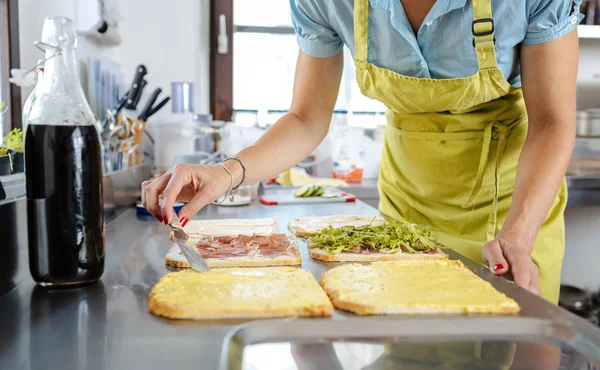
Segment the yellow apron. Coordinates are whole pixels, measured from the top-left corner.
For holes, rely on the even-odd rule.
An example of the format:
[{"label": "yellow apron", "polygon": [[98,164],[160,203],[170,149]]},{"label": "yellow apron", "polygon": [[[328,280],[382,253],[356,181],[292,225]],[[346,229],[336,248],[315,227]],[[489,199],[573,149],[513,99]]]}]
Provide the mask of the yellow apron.
[{"label": "yellow apron", "polygon": [[[474,36],[473,34],[474,47],[480,70],[470,77],[440,80],[405,76],[368,63],[369,13],[369,0],[354,0],[354,25],[356,77],[363,94],[384,103],[388,107],[384,147],[379,178],[380,212],[387,216],[433,227],[435,237],[442,243],[474,261],[483,264],[481,253],[483,245],[494,238],[504,221],[512,201],[518,159],[527,134],[527,116],[521,89],[513,88],[506,80],[497,66],[494,44],[492,13],[490,0],[472,0]],[[563,213],[567,199],[566,183],[564,183],[537,237],[532,256],[540,271],[540,285],[543,296],[554,304],[558,302],[561,267],[564,250],[564,224]]]}]

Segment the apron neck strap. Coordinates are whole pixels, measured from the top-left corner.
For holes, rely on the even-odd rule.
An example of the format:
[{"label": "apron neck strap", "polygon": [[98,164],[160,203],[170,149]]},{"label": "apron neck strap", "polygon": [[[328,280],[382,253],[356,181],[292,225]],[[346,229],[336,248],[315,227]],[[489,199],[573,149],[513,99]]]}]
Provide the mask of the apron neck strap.
[{"label": "apron neck strap", "polygon": [[[479,66],[479,70],[491,69],[497,67],[496,55],[494,47],[495,43],[494,33],[495,29],[492,14],[491,0],[472,0],[473,16],[472,28],[473,44],[475,48]],[[356,63],[361,63],[366,64],[368,59],[369,7],[369,0],[354,0],[354,32],[355,52],[354,59]]]},{"label": "apron neck strap", "polygon": [[354,59],[356,63],[367,63],[368,55],[368,34],[369,24],[368,20],[369,12],[369,0],[354,0],[354,34],[355,52]]},{"label": "apron neck strap", "polygon": [[494,36],[495,28],[494,21],[492,17],[492,13],[491,0],[472,0],[473,20],[471,29],[473,37],[473,45],[475,48],[479,66],[479,70],[483,70],[495,68],[497,67],[496,55],[494,46],[496,41]]}]

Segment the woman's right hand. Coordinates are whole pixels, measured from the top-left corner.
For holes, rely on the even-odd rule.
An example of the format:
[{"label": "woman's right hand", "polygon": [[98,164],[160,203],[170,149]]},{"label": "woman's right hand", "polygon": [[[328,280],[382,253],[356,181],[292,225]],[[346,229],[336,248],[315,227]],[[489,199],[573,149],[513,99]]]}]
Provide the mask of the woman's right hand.
[{"label": "woman's right hand", "polygon": [[[220,198],[228,191],[231,184],[231,176],[220,166],[212,165],[178,164],[159,177],[142,183],[142,202],[144,206],[159,222],[164,222],[167,226],[173,217],[175,201],[188,202],[180,211],[178,215],[183,226],[201,209],[208,204]],[[162,206],[160,202],[162,197]]]}]

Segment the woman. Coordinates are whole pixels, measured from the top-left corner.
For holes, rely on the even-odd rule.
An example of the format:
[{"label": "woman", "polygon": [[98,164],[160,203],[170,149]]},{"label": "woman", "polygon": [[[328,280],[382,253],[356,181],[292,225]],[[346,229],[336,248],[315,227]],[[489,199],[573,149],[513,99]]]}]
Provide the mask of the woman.
[{"label": "woman", "polygon": [[[307,157],[326,135],[339,88],[343,65],[342,48],[345,43],[354,55],[357,81],[366,96],[379,100],[389,108],[379,182],[380,210],[385,216],[435,227],[437,239],[473,260],[489,266],[496,275],[512,274],[517,284],[556,303],[558,299],[561,267],[564,248],[564,211],[567,195],[564,177],[574,143],[575,131],[575,85],[578,63],[578,42],[576,28],[582,17],[579,13],[580,0],[337,0],[290,0],[300,50],[291,109],[256,144],[244,150],[224,166],[178,165],[158,179],[143,184],[143,202],[151,213],[167,224],[173,216],[172,206],[176,200],[189,201],[179,214],[184,223],[202,208],[242,182],[253,183],[278,175]],[[161,209],[158,200],[161,193],[165,200]]]}]

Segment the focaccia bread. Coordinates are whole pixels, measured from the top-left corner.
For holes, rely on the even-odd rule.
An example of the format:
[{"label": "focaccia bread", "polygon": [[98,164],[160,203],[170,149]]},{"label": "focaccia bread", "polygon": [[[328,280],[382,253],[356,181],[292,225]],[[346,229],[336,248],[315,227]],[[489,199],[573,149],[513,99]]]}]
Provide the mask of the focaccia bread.
[{"label": "focaccia bread", "polygon": [[[277,234],[272,234],[267,236],[253,235],[239,235],[235,237],[223,236],[216,237],[204,236],[192,239],[208,264],[210,268],[229,267],[252,267],[275,266],[290,266],[301,265],[302,261],[297,240],[293,235]],[[174,267],[189,268],[189,263],[177,245],[173,244],[165,258],[167,264]]]},{"label": "focaccia bread", "polygon": [[322,230],[330,226],[337,228],[345,226],[353,226],[358,227],[368,225],[370,224],[374,226],[383,224],[385,221],[384,217],[377,216],[341,215],[334,215],[330,216],[315,216],[296,218],[289,222],[288,227],[296,236],[303,237],[309,236]]},{"label": "focaccia bread", "polygon": [[334,268],[323,274],[321,283],[336,308],[352,312],[359,315],[426,314],[513,314],[519,312],[519,304],[493,288],[491,284],[481,279],[463,265],[459,260],[440,260],[428,261],[413,261],[377,262],[367,265],[349,264]]},{"label": "focaccia bread", "polygon": [[167,274],[152,289],[149,296],[149,311],[156,315],[174,319],[232,319],[294,317],[323,317],[332,315],[333,307],[326,294],[311,274],[299,268],[287,267],[272,267],[256,269],[219,269],[204,273],[188,270]]},{"label": "focaccia bread", "polygon": [[[190,220],[183,229],[192,238],[204,235],[215,236],[234,236],[242,234],[249,235],[270,235],[279,231],[278,219],[274,218],[257,218],[253,219],[222,219],[200,220]],[[173,241],[173,234],[171,231],[170,237]]]}]

